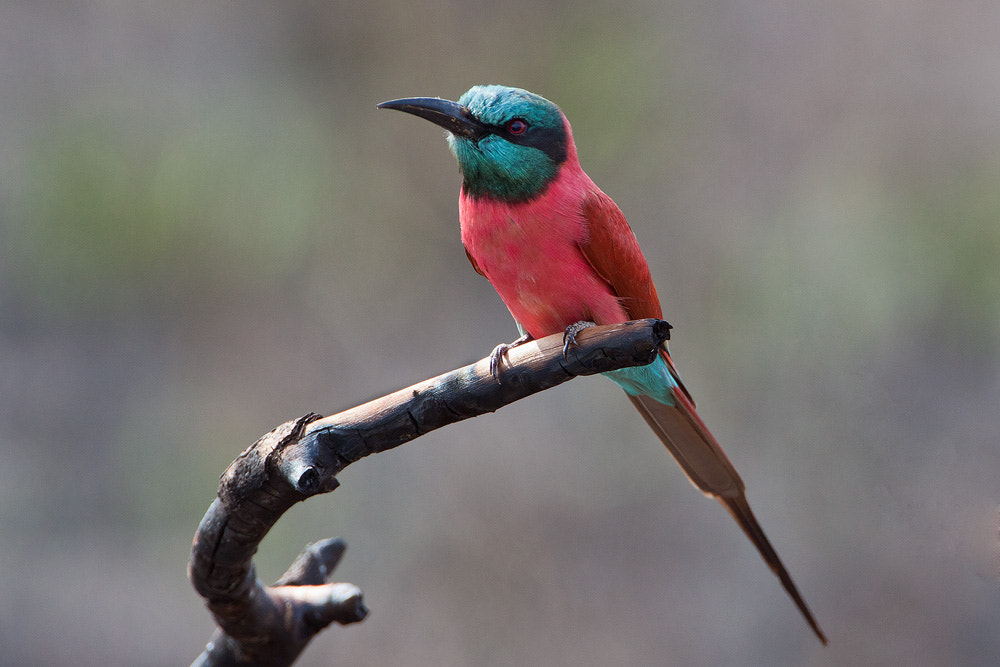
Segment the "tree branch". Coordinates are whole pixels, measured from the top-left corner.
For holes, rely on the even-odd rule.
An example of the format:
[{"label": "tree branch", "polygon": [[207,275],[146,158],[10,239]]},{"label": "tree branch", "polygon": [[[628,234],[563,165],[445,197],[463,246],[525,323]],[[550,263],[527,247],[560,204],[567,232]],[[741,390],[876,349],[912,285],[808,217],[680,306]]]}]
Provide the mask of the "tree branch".
[{"label": "tree branch", "polygon": [[343,624],[361,621],[367,614],[360,589],[351,584],[326,582],[347,547],[341,539],[329,539],[309,545],[277,583],[265,587],[256,576],[251,558],[272,525],[295,503],[338,487],[335,475],[364,456],[390,449],[443,426],[499,409],[503,406],[576,377],[652,363],[661,344],[669,338],[669,323],[651,319],[585,329],[576,336],[577,343],[563,356],[563,339],[559,334],[509,349],[498,381],[492,376],[488,358],[327,418],[312,413],[276,427],[241,454],[222,475],[217,498],[210,506],[195,535],[188,574],[197,592],[203,597],[219,628],[194,666],[291,665],[312,637],[334,621]]}]

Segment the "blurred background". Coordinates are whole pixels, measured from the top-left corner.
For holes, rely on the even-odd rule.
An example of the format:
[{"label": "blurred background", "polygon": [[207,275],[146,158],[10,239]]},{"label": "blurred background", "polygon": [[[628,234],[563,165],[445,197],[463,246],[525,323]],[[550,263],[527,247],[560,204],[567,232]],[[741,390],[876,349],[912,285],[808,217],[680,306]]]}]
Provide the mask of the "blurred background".
[{"label": "blurred background", "polygon": [[671,350],[703,414],[747,481],[750,502],[832,642],[824,650],[726,511],[694,490],[612,383],[600,378],[577,381],[358,463],[341,474],[342,488],[290,511],[264,543],[257,562],[263,579],[275,580],[308,541],[342,535],[350,545],[336,578],[362,586],[373,614],[360,626],[330,628],[312,643],[298,664],[441,665],[995,664],[1000,654],[1000,38],[1000,3],[646,0],[638,2],[208,2],[5,0],[0,7],[0,659],[4,665],[178,665],[197,657],[214,626],[184,574],[192,536],[227,464],[264,431],[311,410],[329,414],[478,359],[517,331],[489,284],[471,270],[457,236],[457,167],[438,128],[402,114],[375,111],[377,101],[416,94],[456,98],[474,83],[503,83],[528,88],[557,102],[572,120],[583,167],[625,211],[645,251],[675,334]]}]

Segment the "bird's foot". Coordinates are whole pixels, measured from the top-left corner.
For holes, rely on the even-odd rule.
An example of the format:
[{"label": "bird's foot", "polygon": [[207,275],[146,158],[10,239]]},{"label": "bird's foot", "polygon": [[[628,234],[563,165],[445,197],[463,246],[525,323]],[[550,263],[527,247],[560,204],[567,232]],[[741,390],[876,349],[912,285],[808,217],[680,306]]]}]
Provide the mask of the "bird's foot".
[{"label": "bird's foot", "polygon": [[498,383],[501,382],[500,376],[502,371],[503,360],[510,349],[531,341],[533,338],[530,334],[525,333],[513,342],[508,344],[500,344],[495,347],[489,356],[490,362],[490,370],[491,374]]},{"label": "bird's foot", "polygon": [[568,326],[564,331],[563,342],[563,357],[568,360],[568,352],[570,348],[577,345],[576,336],[585,329],[597,326],[596,323],[589,321],[578,321]]}]

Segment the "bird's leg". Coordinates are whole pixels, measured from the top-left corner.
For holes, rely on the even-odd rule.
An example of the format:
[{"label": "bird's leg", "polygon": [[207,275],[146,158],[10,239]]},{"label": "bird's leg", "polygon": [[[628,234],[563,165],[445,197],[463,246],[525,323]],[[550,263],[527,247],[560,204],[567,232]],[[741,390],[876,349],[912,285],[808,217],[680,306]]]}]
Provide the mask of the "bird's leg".
[{"label": "bird's leg", "polygon": [[528,333],[523,333],[518,339],[508,344],[503,343],[496,346],[489,356],[490,362],[490,371],[496,381],[500,382],[500,376],[502,369],[503,358],[509,350],[513,348],[533,340],[533,336]]},{"label": "bird's leg", "polygon": [[563,342],[564,340],[563,353],[564,359],[568,359],[568,352],[570,348],[577,345],[576,336],[585,329],[597,326],[596,323],[589,321],[578,321],[568,326],[564,331]]}]

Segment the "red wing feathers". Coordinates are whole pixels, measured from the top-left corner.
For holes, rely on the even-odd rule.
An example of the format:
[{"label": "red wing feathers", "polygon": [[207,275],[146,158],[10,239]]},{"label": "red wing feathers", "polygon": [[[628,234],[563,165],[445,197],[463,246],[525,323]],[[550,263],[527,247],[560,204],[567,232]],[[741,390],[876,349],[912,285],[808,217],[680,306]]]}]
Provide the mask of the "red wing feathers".
[{"label": "red wing feathers", "polygon": [[610,286],[612,290],[619,298],[630,319],[662,318],[661,306],[647,264],[634,235],[625,218],[615,203],[603,193],[597,192],[587,198],[582,207],[588,233],[580,248],[584,256],[594,269]]}]

